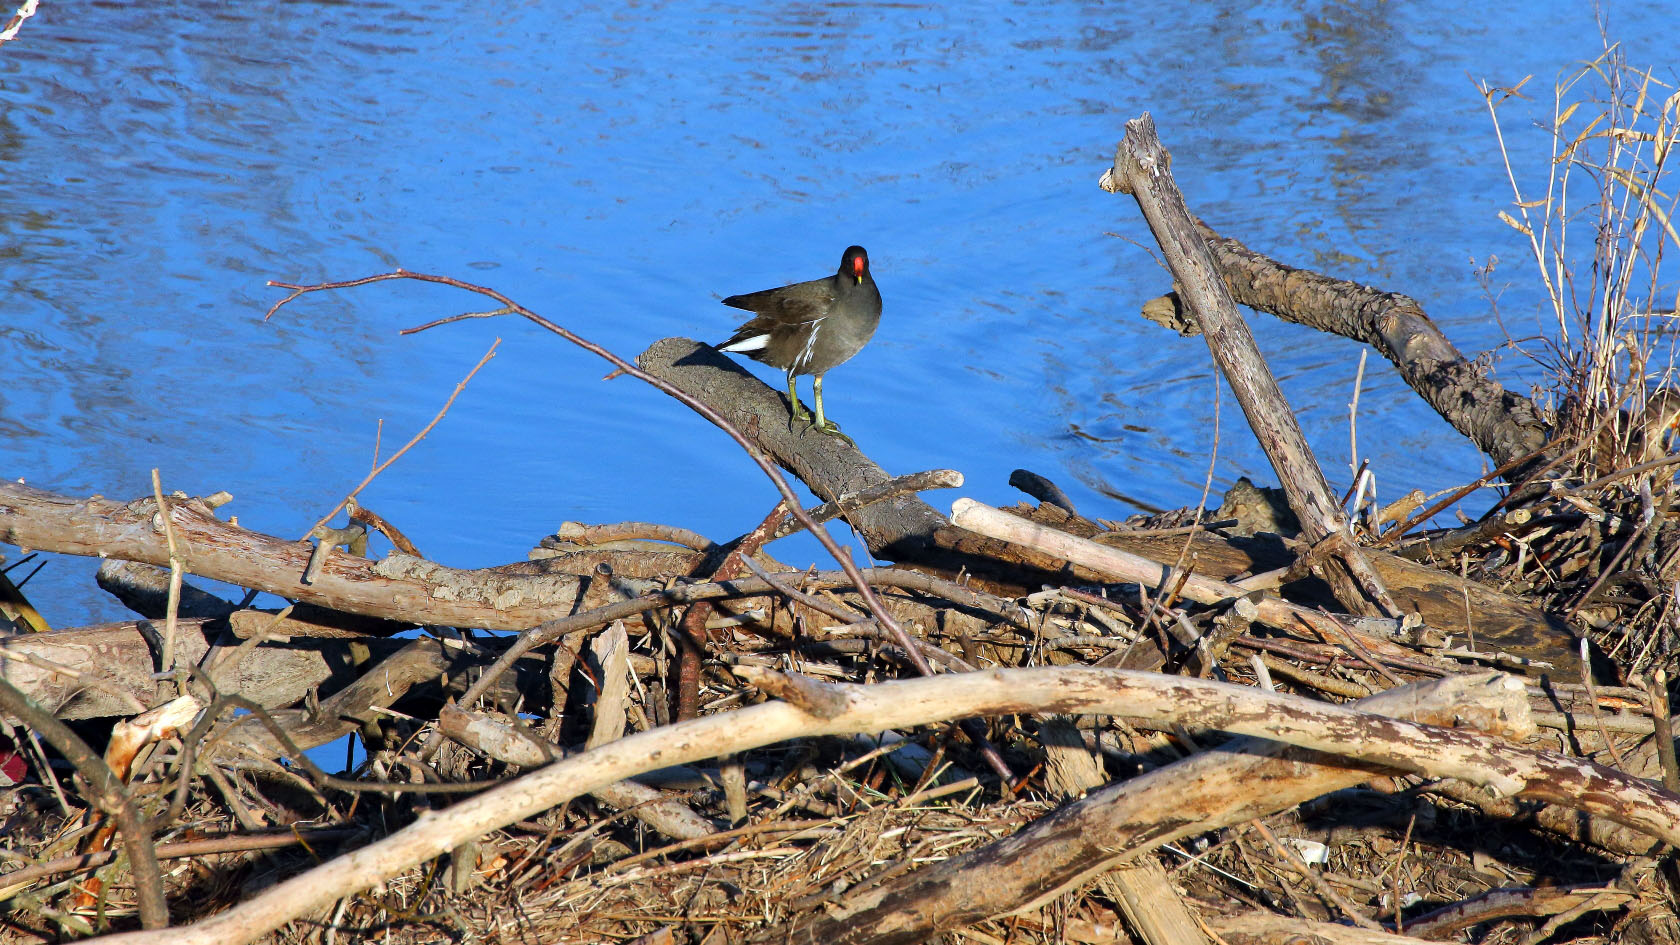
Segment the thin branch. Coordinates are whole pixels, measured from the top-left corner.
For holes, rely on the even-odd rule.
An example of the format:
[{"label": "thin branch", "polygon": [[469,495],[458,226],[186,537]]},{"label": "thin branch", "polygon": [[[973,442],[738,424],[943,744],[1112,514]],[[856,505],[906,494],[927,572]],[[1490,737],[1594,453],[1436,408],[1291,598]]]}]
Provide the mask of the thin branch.
[{"label": "thin branch", "polygon": [[[467,374],[457,384],[443,405],[425,426],[389,458],[377,464],[364,479],[308,530],[300,541],[307,540],[316,528],[323,526],[335,516],[377,477],[429,434],[447,413],[454,402],[477,373],[494,355],[501,340],[498,338]],[[269,315],[282,304],[300,293],[293,294],[270,310]]]},{"label": "thin branch", "polygon": [[91,790],[89,798],[116,820],[134,880],[142,926],[147,929],[165,929],[169,923],[168,909],[152,838],[127,788],[101,757],[67,726],[0,675],[0,710],[22,721],[28,730],[40,733],[76,768]]}]

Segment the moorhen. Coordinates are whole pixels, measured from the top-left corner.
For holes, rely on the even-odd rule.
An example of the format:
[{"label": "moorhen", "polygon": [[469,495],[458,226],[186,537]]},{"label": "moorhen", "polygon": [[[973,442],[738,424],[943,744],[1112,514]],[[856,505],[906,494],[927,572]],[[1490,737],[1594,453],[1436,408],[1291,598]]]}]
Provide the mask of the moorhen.
[{"label": "moorhen", "polygon": [[792,420],[809,420],[810,415],[799,401],[795,379],[799,375],[814,375],[815,429],[848,440],[833,421],[825,420],[822,396],[823,374],[855,355],[870,339],[878,324],[882,308],[881,297],[870,272],[867,254],[863,247],[854,245],[845,249],[838,272],[830,277],[724,298],[723,304],[753,312],[755,316],[740,326],[731,338],[716,347],[721,351],[742,353],[786,372]]}]

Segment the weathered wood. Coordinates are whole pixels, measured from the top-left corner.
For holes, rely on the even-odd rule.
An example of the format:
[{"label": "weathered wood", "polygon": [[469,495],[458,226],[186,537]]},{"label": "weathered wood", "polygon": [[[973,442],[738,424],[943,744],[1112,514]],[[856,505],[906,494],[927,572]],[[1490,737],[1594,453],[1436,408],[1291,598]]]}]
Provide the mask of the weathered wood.
[{"label": "weathered wood", "polygon": [[1362,559],[1341,507],[1330,489],[1294,416],[1270,372],[1192,221],[1170,172],[1170,159],[1158,138],[1148,114],[1127,123],[1127,131],[1104,182],[1105,189],[1129,192],[1137,201],[1171,269],[1177,287],[1200,325],[1213,357],[1227,379],[1257,439],[1271,463],[1308,540],[1315,545],[1330,539],[1332,552],[1344,567],[1326,567],[1322,573],[1345,608],[1354,613],[1395,615],[1375,574]]},{"label": "weathered wood", "polygon": [[1129,924],[1148,945],[1196,945],[1213,941],[1197,923],[1182,895],[1174,888],[1167,872],[1153,856],[1145,855],[1119,866],[1098,880],[1099,886],[1120,906]]},{"label": "weathered wood", "polygon": [[[1153,856],[1144,855],[1096,878],[1100,888],[1120,909],[1131,929],[1148,945],[1209,945],[1211,939],[1197,924],[1182,896],[1171,885],[1170,877]],[[1046,754],[1046,786],[1053,792],[1076,800],[1107,782],[1097,756],[1085,744],[1071,718],[1055,717],[1041,721],[1038,734]]]},{"label": "weathered wood", "polygon": [[[498,569],[458,570],[395,554],[379,562],[333,551],[310,583],[303,580],[313,546],[306,542],[288,541],[222,522],[201,500],[166,500],[186,572],[334,609],[403,621],[501,630],[522,629],[570,613],[580,578],[574,574],[510,575]],[[167,566],[170,554],[155,503],[147,498],[124,505],[96,496],[82,500],[51,494],[16,482],[0,482],[0,541],[23,547],[69,554],[106,556]]]},{"label": "weathered wood", "polygon": [[1317,922],[1263,913],[1246,913],[1239,915],[1206,918],[1207,925],[1229,945],[1438,945],[1434,941],[1407,935],[1380,932],[1325,922]]},{"label": "weathered wood", "polygon": [[[1370,345],[1397,367],[1402,379],[1440,415],[1500,466],[1539,450],[1553,433],[1530,398],[1503,388],[1486,370],[1457,350],[1412,297],[1296,268],[1251,249],[1196,219],[1193,224],[1215,261],[1220,275],[1237,303],[1283,319]],[[1155,302],[1174,312],[1169,318],[1177,324],[1194,324],[1182,312],[1183,300],[1175,293]]]},{"label": "weathered wood", "polygon": [[[1381,574],[1395,601],[1423,618],[1425,626],[1465,643],[1472,636],[1479,651],[1494,651],[1534,662],[1524,670],[1535,677],[1570,682],[1580,679],[1579,647],[1568,626],[1527,601],[1384,552],[1366,551],[1371,564]],[[1136,582],[1152,588],[1162,586],[1170,567],[1161,560],[1176,558],[1186,539],[1101,533],[1099,542],[964,498],[953,504],[953,517],[958,525],[1003,541],[1018,543],[1091,569],[1103,580]],[[1199,565],[1179,591],[1187,599],[1207,605],[1251,595],[1249,590],[1220,579],[1254,571],[1257,562],[1241,545],[1204,533],[1190,541]],[[1334,640],[1341,631],[1314,609],[1265,595],[1256,602],[1256,620],[1291,631],[1312,626]]]},{"label": "weathered wood", "polygon": [[[651,770],[802,736],[878,731],[976,715],[1034,713],[1097,713],[1204,725],[1345,752],[1370,764],[1446,774],[1458,772],[1497,791],[1524,785],[1536,795],[1551,791],[1584,810],[1603,811],[1670,840],[1680,840],[1680,800],[1629,777],[1559,757],[1512,748],[1497,738],[1457,729],[1442,729],[1224,684],[1116,670],[1034,669],[953,674],[877,685],[833,687],[848,707],[833,718],[816,718],[787,703],[768,703],[642,732],[548,766],[436,812],[367,847],[276,885],[232,909],[163,934],[129,933],[109,937],[107,945],[223,945],[255,939],[294,918],[373,885],[485,833],[605,784]],[[1223,777],[1208,802],[1226,815],[1249,820],[1306,798],[1276,789],[1296,788],[1318,768],[1335,774],[1313,783],[1313,794],[1369,777],[1374,768],[1295,755],[1236,782]],[[1074,880],[1128,852],[1113,839],[1130,836],[1138,846],[1206,828],[1208,809],[1184,803],[1200,797],[1178,769],[1170,783],[1127,813],[1149,815],[1138,833],[1092,830],[1068,839],[1088,844],[1070,872]],[[1521,721],[1521,686],[1497,673],[1412,685],[1374,698],[1402,715],[1431,711],[1441,705],[1424,694],[1452,693],[1450,715],[1492,729]],[[1065,832],[1072,806],[1038,822]],[[1250,760],[1271,746],[1246,745],[1226,761]],[[1147,776],[1119,786],[1164,786]],[[771,931],[779,942],[787,930]]]},{"label": "weathered wood", "polygon": [[[1169,565],[1049,528],[964,497],[953,503],[953,519],[962,526],[976,532],[1083,565],[1114,581],[1135,582],[1154,589],[1165,586],[1171,576]],[[1178,592],[1186,599],[1210,605],[1249,597],[1255,609],[1254,620],[1290,630],[1301,624],[1321,628],[1326,635],[1338,632],[1328,619],[1312,609],[1198,575],[1189,575],[1183,579]],[[1398,634],[1398,622],[1392,622]]]},{"label": "weathered wood", "polygon": [[[799,478],[815,494],[829,502],[884,486],[892,478],[852,444],[802,428],[798,433],[789,429],[786,396],[766,385],[735,362],[702,343],[687,338],[667,338],[653,344],[638,357],[638,367],[715,410],[755,442],[770,459]],[[863,539],[872,556],[949,573],[963,572],[991,591],[1011,594],[1034,590],[1058,574],[1060,563],[1028,554],[951,525],[942,514],[915,495],[899,495],[844,515]]]},{"label": "weathered wood", "polygon": [[[132,622],[0,638],[0,675],[61,719],[72,720],[135,714],[155,702],[155,658],[142,627],[150,621]],[[236,693],[266,708],[294,704],[314,687],[330,691],[350,682],[359,672],[348,658],[348,647],[340,640],[302,639],[254,646],[235,666],[209,668],[209,676],[223,692]],[[204,620],[180,620],[177,626],[176,655],[183,662],[201,663],[209,649]],[[369,651],[380,656],[397,651],[406,641],[371,639],[362,641]],[[160,625],[149,631],[154,635],[162,632]]]},{"label": "weathered wood", "polygon": [[[758,444],[779,465],[795,475],[825,501],[882,484],[892,478],[854,446],[806,427],[791,429],[785,395],[772,390],[735,362],[707,345],[686,338],[667,338],[653,344],[637,358],[638,367],[703,401]],[[914,556],[934,530],[946,523],[943,516],[914,494],[893,498],[845,515],[874,551],[895,560]]]},{"label": "weathered wood", "polygon": [[[439,729],[452,740],[498,761],[529,768],[539,767],[565,754],[559,746],[543,742],[529,728],[501,715],[469,711],[450,704],[439,712]],[[653,829],[674,839],[691,839],[716,833],[721,827],[682,802],[677,795],[636,781],[626,780],[600,787],[590,792],[592,796],[620,810],[624,810]]]},{"label": "weathered wood", "polygon": [[[75,720],[136,714],[156,702],[155,654],[146,636],[158,634],[160,628],[142,629],[147,620],[128,623],[0,638],[0,676],[60,719]],[[264,708],[276,709],[297,703],[313,690],[331,696],[346,689],[385,660],[416,641],[371,637],[280,636],[244,647],[218,647],[213,655],[208,641],[218,634],[202,620],[181,620],[177,625],[176,652],[180,660],[198,664],[220,693],[240,696]],[[548,704],[540,657],[520,662],[514,674],[496,686],[494,695],[511,702],[522,698],[534,710]],[[439,641],[426,641],[430,653],[415,680],[433,681],[439,672],[459,667],[460,656],[447,657]],[[234,737],[251,739],[250,745],[278,757],[279,749],[266,734],[252,731]],[[291,724],[304,716],[300,711],[287,716],[283,709],[276,715]],[[261,613],[265,621],[281,628],[287,624]],[[312,736],[301,728],[293,732],[307,742]],[[378,689],[380,683],[369,678],[368,689]]]},{"label": "weathered wood", "polygon": [[[236,636],[248,638],[262,632],[285,636],[389,636],[414,628],[413,622],[381,619],[303,603],[292,605],[286,617],[278,618],[274,612],[240,608],[235,604],[202,590],[189,582],[182,582],[177,616],[184,618],[222,619],[228,622]],[[138,615],[149,620],[166,619],[170,570],[145,563],[107,558],[96,571],[96,582]]]},{"label": "weathered wood", "polygon": [[[483,664],[482,658],[449,641],[425,638],[403,641],[403,647],[380,661],[364,660],[355,679],[319,703],[319,708],[279,709],[269,714],[298,749],[306,750],[326,744],[382,719],[377,709],[394,706],[412,693],[429,691],[438,702],[445,696],[438,680],[447,678],[458,691],[467,667]],[[256,716],[245,715],[215,731],[200,749],[200,757],[208,759],[246,759],[267,761],[286,756],[285,748]],[[493,683],[490,695],[509,705],[522,701],[532,711],[545,710],[551,699],[546,684],[546,660],[532,655],[516,664],[515,671]]]},{"label": "weathered wood", "polygon": [[[1283,810],[1317,796],[1365,781],[1382,769],[1290,749],[1278,743],[1244,738],[1095,792],[1040,819],[1019,832],[974,851],[930,865],[885,884],[860,884],[859,890],[824,904],[821,910],[759,934],[754,942],[809,941],[846,945],[922,942],[938,932],[1041,904],[1161,844]],[[1527,705],[1517,685],[1498,673],[1441,679],[1383,692],[1354,704],[1359,709],[1451,724],[1462,721],[1492,731],[1527,732]]]},{"label": "weathered wood", "polygon": [[1428,914],[1406,922],[1407,931],[1434,941],[1446,941],[1475,926],[1510,917],[1538,918],[1568,912],[1591,903],[1598,911],[1623,907],[1636,897],[1628,890],[1595,884],[1590,886],[1562,886],[1496,889],[1440,908]]}]

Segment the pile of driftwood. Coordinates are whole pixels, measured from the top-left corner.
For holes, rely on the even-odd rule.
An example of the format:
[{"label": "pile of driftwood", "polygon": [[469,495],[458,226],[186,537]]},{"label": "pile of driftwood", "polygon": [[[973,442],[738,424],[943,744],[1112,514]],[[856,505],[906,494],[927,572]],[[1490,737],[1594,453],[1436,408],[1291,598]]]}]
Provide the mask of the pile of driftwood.
[{"label": "pile of driftwood", "polygon": [[[217,515],[227,497],[72,498],[0,483],[0,539],[25,548],[104,557],[99,580],[142,620],[52,632],[8,586],[13,633],[0,639],[0,942],[96,937],[175,945],[273,940],[759,942],[1316,942],[1678,940],[1669,846],[1680,842],[1680,802],[1668,711],[1678,537],[1669,513],[1673,462],[1661,447],[1680,400],[1551,413],[1500,387],[1452,348],[1411,299],[1288,268],[1213,233],[1185,212],[1147,117],[1132,123],[1103,186],[1135,196],[1173,269],[1176,290],[1149,311],[1205,336],[1285,486],[1280,494],[1239,484],[1218,509],[1126,522],[1088,520],[1049,481],[1022,471],[1012,480],[1039,503],[1004,511],[959,498],[945,515],[917,495],[962,484],[950,470],[892,479],[847,442],[789,425],[783,397],[702,344],[667,338],[628,364],[486,289],[507,311],[541,322],[690,405],[746,448],[784,495],[756,528],[729,542],[649,523],[564,527],[517,565],[465,572],[430,562],[380,516],[350,503],[350,524],[298,542],[251,532]],[[1250,340],[1235,303],[1370,343],[1498,468],[1457,495],[1350,516],[1327,484]],[[818,529],[838,567],[800,571],[774,561],[767,543],[842,517],[888,567],[859,568]],[[1442,509],[1492,482],[1506,486],[1498,505],[1460,528],[1421,530]],[[294,602],[278,612],[233,605],[182,580],[189,572]],[[773,461],[829,501],[802,510]],[[378,561],[364,556],[370,530],[397,549]]]}]

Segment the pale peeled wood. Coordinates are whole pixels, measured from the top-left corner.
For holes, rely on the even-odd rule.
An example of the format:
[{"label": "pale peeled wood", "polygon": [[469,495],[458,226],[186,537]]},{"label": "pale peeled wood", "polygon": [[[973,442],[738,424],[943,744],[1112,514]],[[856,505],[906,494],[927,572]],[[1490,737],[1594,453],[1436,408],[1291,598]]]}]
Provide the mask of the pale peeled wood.
[{"label": "pale peeled wood", "polygon": [[[639,733],[518,778],[428,816],[386,838],[280,883],[236,907],[189,926],[109,936],[106,945],[224,945],[250,941],[301,915],[386,880],[472,839],[606,784],[650,770],[802,737],[871,731],[981,715],[1048,712],[1109,714],[1219,728],[1437,776],[1446,772],[1500,791],[1524,787],[1634,824],[1673,843],[1680,843],[1680,801],[1626,776],[1568,759],[1515,749],[1499,739],[1457,729],[1443,729],[1221,683],[1129,671],[1086,668],[1041,668],[984,671],[870,685],[829,686],[844,703],[833,717],[819,719],[784,701],[767,703]],[[1484,702],[1499,691],[1512,694],[1500,710],[1513,719],[1527,708],[1519,681],[1491,673],[1432,681],[1381,694],[1395,714],[1423,712],[1427,693],[1470,692]],[[1281,799],[1269,785],[1253,784],[1265,796],[1248,799],[1242,817],[1258,816]],[[1473,713],[1477,706],[1459,701],[1455,712]]]},{"label": "pale peeled wood", "polygon": [[[439,715],[439,730],[453,740],[496,760],[528,768],[537,768],[564,754],[558,746],[543,742],[527,728],[515,725],[503,716],[466,710],[452,704],[443,707]],[[589,792],[594,797],[619,810],[630,811],[634,817],[660,833],[677,840],[695,839],[717,832],[718,826],[683,803],[674,794],[631,780],[624,780],[599,787]]]},{"label": "pale peeled wood", "polygon": [[[1173,888],[1166,872],[1152,855],[1145,855],[1097,878],[1096,883],[1119,907],[1131,929],[1148,945],[1208,945],[1212,941],[1196,922],[1182,896]],[[1087,747],[1071,718],[1059,716],[1041,721],[1038,737],[1046,752],[1046,784],[1052,792],[1076,799],[1106,783],[1098,755]]]},{"label": "pale peeled wood", "polygon": [[621,737],[625,729],[629,678],[628,654],[629,646],[626,629],[621,621],[615,621],[591,642],[590,648],[599,685],[595,700],[592,730],[585,748],[595,748]]},{"label": "pale peeled wood", "polygon": [[[1134,582],[1154,589],[1166,585],[1173,569],[1160,562],[1057,530],[966,498],[958,498],[952,505],[952,522],[975,533],[1017,544],[1087,567],[1121,581]],[[1272,596],[1258,596],[1254,619],[1270,626],[1293,629],[1302,622],[1322,629],[1336,639],[1343,633],[1319,613]],[[1179,589],[1179,596],[1197,603],[1212,604],[1244,598],[1257,594],[1238,585],[1191,574]]]},{"label": "pale peeled wood", "polygon": [[[750,937],[752,943],[815,941],[830,945],[909,945],[965,923],[1040,906],[1159,845],[1271,814],[1320,795],[1366,781],[1384,768],[1292,749],[1275,741],[1242,738],[1097,792],[1046,815],[1017,833],[975,850],[878,884],[864,883],[810,913]],[[1431,728],[1447,741],[1469,736],[1485,745],[1489,755],[1521,755],[1538,766],[1523,796],[1580,808],[1587,799],[1606,789],[1621,798],[1604,809],[1625,821],[1638,820],[1653,835],[1680,830],[1662,821],[1680,808],[1680,800],[1633,776],[1555,754],[1522,752],[1496,738]],[[1507,675],[1486,673],[1442,678],[1378,693],[1355,704],[1362,710],[1475,727],[1519,740],[1531,732],[1526,702]],[[1403,722],[1389,721],[1370,734],[1385,742]],[[1178,701],[1182,695],[1163,693],[1162,698]]]},{"label": "pale peeled wood", "polygon": [[[396,553],[379,562],[335,551],[305,583],[313,545],[254,532],[218,519],[214,510],[198,500],[168,500],[170,521],[178,542],[182,567],[188,572],[291,599],[371,616],[433,624],[517,631],[572,612],[580,582],[573,574],[532,575],[494,569],[458,570]],[[0,481],[0,541],[38,550],[119,558],[167,567],[171,558],[160,515],[150,499],[122,505],[97,496],[82,500],[51,494],[14,481]]]}]

